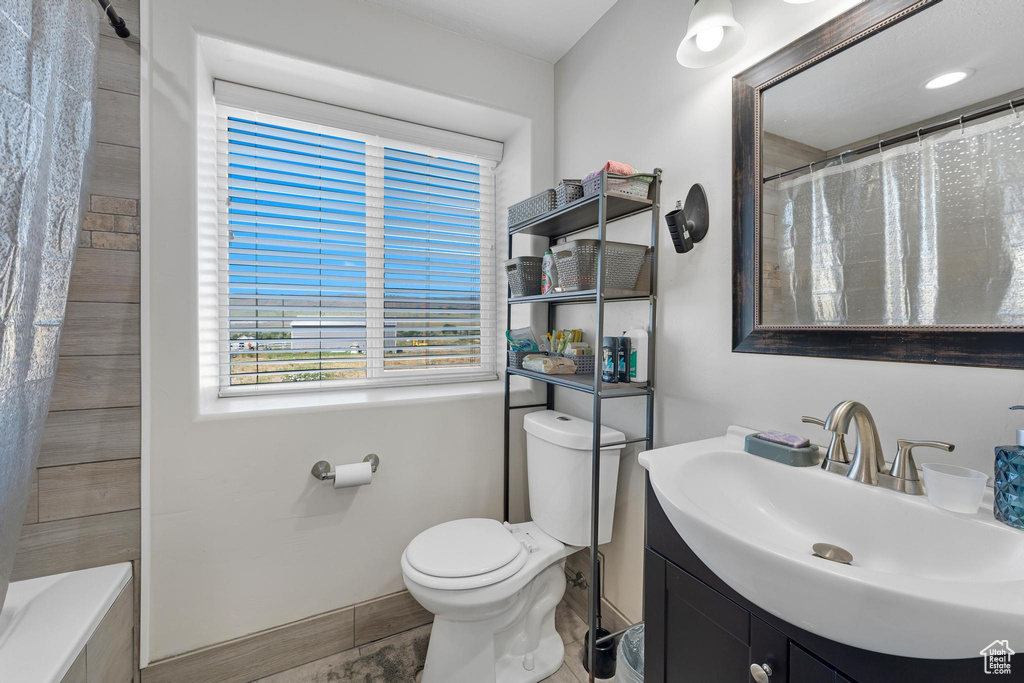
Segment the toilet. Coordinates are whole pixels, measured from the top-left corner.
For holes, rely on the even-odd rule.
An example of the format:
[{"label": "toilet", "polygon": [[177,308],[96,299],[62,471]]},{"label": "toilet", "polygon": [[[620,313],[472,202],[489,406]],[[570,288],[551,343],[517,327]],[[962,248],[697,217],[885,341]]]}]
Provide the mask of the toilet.
[{"label": "toilet", "polygon": [[[535,683],[555,673],[563,663],[564,646],[555,629],[554,612],[566,589],[565,557],[591,542],[591,488],[593,423],[555,411],[539,411],[526,415],[528,485],[533,521],[512,525],[489,519],[472,518],[446,522],[423,531],[408,544],[401,559],[404,581],[411,595],[435,616],[421,683]],[[621,444],[601,450],[599,505],[599,542],[610,542]],[[624,442],[624,433],[602,426],[601,444]]]}]

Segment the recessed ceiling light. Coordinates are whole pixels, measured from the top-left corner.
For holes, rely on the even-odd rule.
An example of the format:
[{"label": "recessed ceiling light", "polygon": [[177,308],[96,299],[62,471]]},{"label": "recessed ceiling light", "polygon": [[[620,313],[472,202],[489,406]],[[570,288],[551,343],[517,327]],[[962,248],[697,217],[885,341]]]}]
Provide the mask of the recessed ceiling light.
[{"label": "recessed ceiling light", "polygon": [[784,2],[786,2],[790,4],[804,4],[815,1],[813,0],[784,0]]},{"label": "recessed ceiling light", "polygon": [[974,73],[972,70],[959,70],[942,74],[933,78],[925,83],[924,87],[931,90],[943,88],[956,84],[964,80]]}]

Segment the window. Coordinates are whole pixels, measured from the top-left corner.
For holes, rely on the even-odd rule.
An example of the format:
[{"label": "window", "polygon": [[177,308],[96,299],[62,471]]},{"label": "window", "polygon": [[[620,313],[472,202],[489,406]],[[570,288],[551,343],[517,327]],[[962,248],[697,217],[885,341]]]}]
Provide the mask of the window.
[{"label": "window", "polygon": [[[222,396],[286,389],[300,390],[494,379],[496,375],[496,327],[494,168],[501,145],[468,137],[322,104],[217,82],[218,140],[220,391]],[[458,148],[484,145],[489,155],[466,154]],[[406,133],[406,139],[381,135],[378,131]]]}]

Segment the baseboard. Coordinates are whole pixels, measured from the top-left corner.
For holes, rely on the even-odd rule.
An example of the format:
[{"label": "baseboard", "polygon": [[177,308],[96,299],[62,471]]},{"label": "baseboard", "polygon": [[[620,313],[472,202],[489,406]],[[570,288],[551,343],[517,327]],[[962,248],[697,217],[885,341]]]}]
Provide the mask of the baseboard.
[{"label": "baseboard", "polygon": [[430,622],[434,616],[423,609],[407,591],[401,592],[343,608],[151,663],[141,671],[142,683],[246,683],[365,644],[386,638]]}]

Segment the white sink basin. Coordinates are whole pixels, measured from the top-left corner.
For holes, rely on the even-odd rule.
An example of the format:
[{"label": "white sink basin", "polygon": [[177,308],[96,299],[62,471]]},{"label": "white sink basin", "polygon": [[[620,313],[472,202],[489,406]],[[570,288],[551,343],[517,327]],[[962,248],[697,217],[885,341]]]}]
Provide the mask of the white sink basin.
[{"label": "white sink basin", "polygon": [[[858,483],[814,467],[791,467],[745,453],[743,443],[750,430],[731,426],[726,436],[649,451],[640,455],[640,462],[649,472],[653,489],[669,520],[698,557],[734,590],[763,609],[803,629],[841,643],[887,654],[930,659],[977,658],[982,649],[998,638],[1024,648],[1024,533],[1002,525],[992,517],[990,490],[976,515],[961,515],[934,508],[925,499]],[[854,555],[850,566],[814,557],[811,547],[817,542],[836,544]]]}]

